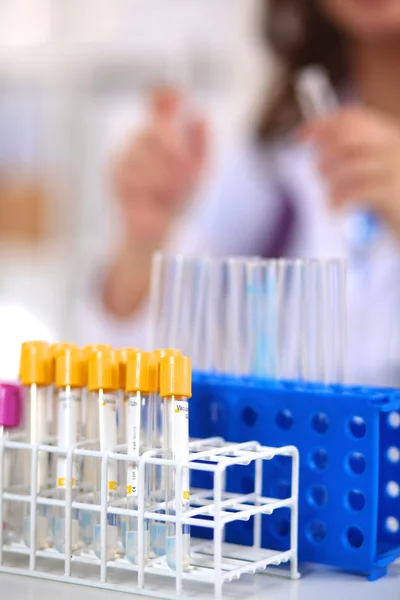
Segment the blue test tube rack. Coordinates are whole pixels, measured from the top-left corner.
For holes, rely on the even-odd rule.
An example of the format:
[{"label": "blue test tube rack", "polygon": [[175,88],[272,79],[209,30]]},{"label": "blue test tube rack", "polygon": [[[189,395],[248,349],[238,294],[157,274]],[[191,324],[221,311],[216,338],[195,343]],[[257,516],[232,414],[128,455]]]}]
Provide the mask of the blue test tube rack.
[{"label": "blue test tube rack", "polygon": [[[400,556],[400,392],[392,389],[319,385],[296,382],[275,382],[200,374],[193,377],[193,396],[190,406],[190,436],[196,438],[219,436],[232,443],[253,440],[267,446],[295,445],[300,453],[299,526],[299,560],[333,566],[345,571],[366,575],[370,581],[385,576],[388,565]],[[282,550],[289,546],[290,530],[289,517],[283,510],[262,520],[262,547]],[[274,461],[264,467],[264,496],[283,498],[290,495],[290,464]],[[253,526],[247,522],[237,522],[227,532],[226,542],[253,545]],[[252,469],[248,467],[244,475],[242,467],[227,482],[228,491],[250,493],[254,484]],[[208,481],[192,481],[194,487],[206,487]]]}]

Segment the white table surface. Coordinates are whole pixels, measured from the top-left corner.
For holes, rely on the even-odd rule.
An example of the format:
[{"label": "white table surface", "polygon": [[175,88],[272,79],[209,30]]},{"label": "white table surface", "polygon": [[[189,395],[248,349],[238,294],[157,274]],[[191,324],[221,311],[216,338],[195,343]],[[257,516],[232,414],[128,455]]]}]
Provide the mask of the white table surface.
[{"label": "white table surface", "polygon": [[[224,598],[231,600],[252,600],[264,598],[268,600],[400,600],[400,563],[390,566],[387,576],[375,582],[369,582],[361,577],[341,573],[322,567],[305,565],[301,566],[302,578],[296,582],[269,575],[246,576],[224,587]],[[129,594],[109,591],[15,575],[0,573],[0,600],[126,600],[136,598],[148,598],[148,596],[137,596]],[[210,588],[203,587],[195,592],[189,593],[187,597],[197,600],[211,599]]]}]

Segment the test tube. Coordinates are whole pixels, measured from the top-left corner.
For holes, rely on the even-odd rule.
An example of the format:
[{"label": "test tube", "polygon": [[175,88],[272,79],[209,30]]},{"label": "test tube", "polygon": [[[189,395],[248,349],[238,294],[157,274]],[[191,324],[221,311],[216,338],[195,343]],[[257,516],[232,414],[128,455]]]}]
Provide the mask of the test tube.
[{"label": "test tube", "polygon": [[[191,396],[191,363],[189,358],[181,355],[162,358],[160,362],[160,394],[163,399],[164,425],[163,446],[163,455],[165,459],[180,461],[185,461],[189,455],[189,413],[188,400]],[[175,515],[177,511],[176,501],[181,503],[180,509],[184,513],[190,507],[189,474],[187,469],[183,469],[181,485],[182,494],[181,499],[177,498],[176,493],[177,485],[176,468],[164,467],[164,477],[165,511],[166,515]],[[176,537],[177,531],[175,523],[167,522],[166,553],[168,566],[172,569],[176,569],[177,562],[176,549]],[[190,566],[190,534],[189,527],[184,525],[182,529],[182,570],[187,571]]]},{"label": "test tube", "polygon": [[[137,352],[128,359],[126,374],[126,391],[128,398],[128,454],[137,457],[152,448],[153,416],[149,401],[150,387],[151,354],[147,352]],[[138,494],[144,494],[145,509],[149,507],[151,499],[150,492],[150,472],[148,468],[145,473],[145,487],[142,491],[138,487],[138,462],[128,466],[126,491],[127,501],[127,508],[136,509],[138,504]],[[131,563],[138,564],[138,528],[137,517],[127,517],[123,531],[123,537],[127,558]],[[147,520],[144,525],[144,537],[145,561],[148,557],[150,541],[149,526]]]},{"label": "test tube", "polygon": [[[55,387],[58,406],[58,426],[57,445],[62,448],[67,449],[81,441],[81,396],[82,390],[86,385],[86,368],[82,351],[76,348],[64,348],[56,358],[55,379]],[[65,534],[65,507],[54,507],[54,517],[52,521],[53,537],[53,545],[60,552],[64,552]],[[67,480],[67,460],[65,456],[58,456],[57,461],[56,492],[56,499],[65,501]],[[79,488],[81,477],[80,469],[81,461],[76,457],[72,458],[72,494],[74,499]],[[73,550],[78,549],[79,533],[79,526],[78,515],[75,509],[72,515],[71,544]]]},{"label": "test tube", "polygon": [[[47,416],[49,387],[52,383],[52,367],[49,343],[41,341],[37,342],[26,342],[21,345],[20,374],[21,383],[24,388],[24,401],[23,405],[24,417],[24,441],[32,445],[39,445],[47,442],[49,437]],[[39,504],[36,516],[36,547],[41,548],[46,547],[48,529],[47,525],[46,506]],[[38,493],[48,486],[49,465],[47,452],[38,452],[37,475],[35,485]],[[31,531],[30,514],[30,506],[27,502],[25,506],[25,513],[23,521],[22,539],[29,548]],[[30,480],[31,466],[31,456],[27,452],[23,467],[25,487],[25,493],[30,493],[29,483],[34,483]]]},{"label": "test tube", "polygon": [[[162,358],[170,356],[181,356],[180,350],[169,348],[155,350],[152,353],[152,359],[153,367],[150,373],[150,382],[151,392],[149,401],[151,410],[153,415],[152,419],[153,425],[152,449],[163,449],[164,419],[163,401],[160,395],[160,362]],[[153,521],[151,525],[151,552],[157,556],[162,556],[165,554],[166,532],[165,523],[161,522]],[[160,465],[155,465],[151,470],[151,494],[156,503],[163,500],[164,483],[163,482],[164,472]]]},{"label": "test tube", "polygon": [[[91,353],[88,363],[88,391],[89,395],[87,402],[90,407],[88,411],[95,421],[96,437],[99,441],[98,448],[102,453],[116,447],[118,443],[117,420],[116,412],[119,387],[119,374],[116,353],[108,349],[103,349]],[[84,516],[82,525],[84,541],[90,541],[92,534],[94,550],[97,557],[101,558],[101,534],[100,513],[88,511],[84,511]],[[118,553],[118,522],[117,515],[107,514],[107,559],[114,558]],[[118,469],[115,461],[109,461],[107,473],[107,501],[112,502],[118,498]],[[93,498],[96,503],[100,503],[101,485],[101,468],[100,461],[96,460],[94,472],[95,481]],[[92,525],[92,518],[94,522],[94,529]],[[91,527],[93,534],[89,531]]]},{"label": "test tube", "polygon": [[[98,439],[98,410],[95,402],[88,402],[88,390],[86,386],[82,391],[81,405],[82,409],[82,434],[84,439],[88,441],[93,441]],[[92,490],[95,483],[94,473],[95,473],[93,462],[89,460],[84,460],[83,464],[82,487],[82,491],[85,491],[86,487]],[[83,353],[86,365],[86,370],[88,370],[88,364],[91,354],[101,350],[112,351],[112,347],[105,344],[92,344],[84,347],[83,349]],[[90,535],[92,535],[92,528],[90,528]]]},{"label": "test tube", "polygon": [[131,347],[123,348],[116,350],[116,354],[119,366],[119,377],[120,389],[117,408],[117,420],[119,439],[119,443],[124,443],[128,438],[129,433],[128,424],[129,416],[128,418],[129,410],[128,396],[126,392],[126,381],[127,363],[129,359],[133,357],[136,353],[140,351],[139,348]]},{"label": "test tube", "polygon": [[[7,441],[7,438],[20,426],[21,414],[21,389],[19,385],[2,383],[0,386],[0,441]],[[0,495],[5,491],[12,491],[13,487],[19,484],[18,479],[19,471],[17,461],[17,453],[11,449],[5,449],[3,459],[3,463],[0,467],[0,472],[2,468],[2,485],[0,488]],[[6,544],[16,541],[16,536],[20,514],[19,508],[22,508],[19,502],[11,505],[5,501],[3,503],[2,523],[3,531],[3,541]]]}]

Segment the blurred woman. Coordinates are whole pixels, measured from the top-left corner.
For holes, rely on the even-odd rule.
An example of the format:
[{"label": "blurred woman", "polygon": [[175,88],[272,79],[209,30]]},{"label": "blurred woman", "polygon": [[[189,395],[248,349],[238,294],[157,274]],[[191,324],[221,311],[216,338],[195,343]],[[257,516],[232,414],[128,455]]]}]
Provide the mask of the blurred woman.
[{"label": "blurred woman", "polygon": [[[389,364],[387,348],[393,331],[392,311],[400,295],[400,68],[400,5],[397,0],[271,0],[265,20],[265,38],[281,63],[282,75],[274,98],[268,100],[253,135],[231,153],[214,186],[209,200],[193,208],[186,236],[180,237],[174,249],[184,252],[208,252],[217,255],[247,255],[313,257],[344,256],[349,259],[349,364],[351,380],[363,382],[392,383],[399,364]],[[199,120],[193,120],[183,134],[179,122],[183,99],[176,93],[166,91],[153,99],[153,119],[122,153],[115,168],[114,181],[124,227],[120,248],[84,318],[86,340],[106,341],[118,346],[127,343],[144,344],[145,313],[152,253],[165,245],[172,227],[198,182],[207,153],[206,126]],[[302,125],[294,89],[295,77],[303,67],[317,63],[325,68],[342,101],[341,108],[328,116]],[[343,210],[349,212],[357,210],[372,211],[379,221],[379,239],[368,252],[358,252],[364,242],[356,237],[364,234],[349,229]]]}]

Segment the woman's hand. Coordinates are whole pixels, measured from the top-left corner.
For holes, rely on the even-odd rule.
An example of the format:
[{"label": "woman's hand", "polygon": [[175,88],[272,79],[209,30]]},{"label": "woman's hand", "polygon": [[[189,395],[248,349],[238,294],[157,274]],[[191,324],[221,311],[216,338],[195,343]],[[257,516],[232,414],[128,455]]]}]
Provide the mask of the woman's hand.
[{"label": "woman's hand", "polygon": [[346,108],[324,119],[317,120],[305,125],[300,133],[301,139],[313,142],[319,153],[319,170],[327,182],[332,203],[338,207],[357,204],[374,212],[387,222],[400,238],[400,122],[365,108]]},{"label": "woman's hand", "polygon": [[206,142],[205,127],[203,121],[183,116],[184,101],[178,93],[166,88],[153,93],[151,119],[139,134],[135,136],[117,159],[113,172],[113,187],[121,209],[121,214],[127,240],[134,240],[138,250],[151,252],[159,248],[175,217],[187,202],[199,179],[206,155]]},{"label": "woman's hand", "polygon": [[113,169],[113,189],[120,207],[122,230],[119,250],[109,271],[106,275],[102,292],[103,303],[109,312],[121,318],[129,317],[137,310],[148,291],[150,282],[151,259],[153,252],[160,248],[177,215],[187,203],[193,190],[198,183],[206,157],[206,134],[204,121],[183,114],[184,102],[180,94],[165,88],[153,94],[152,101],[152,112],[151,119],[139,134],[133,138],[117,159]]}]

